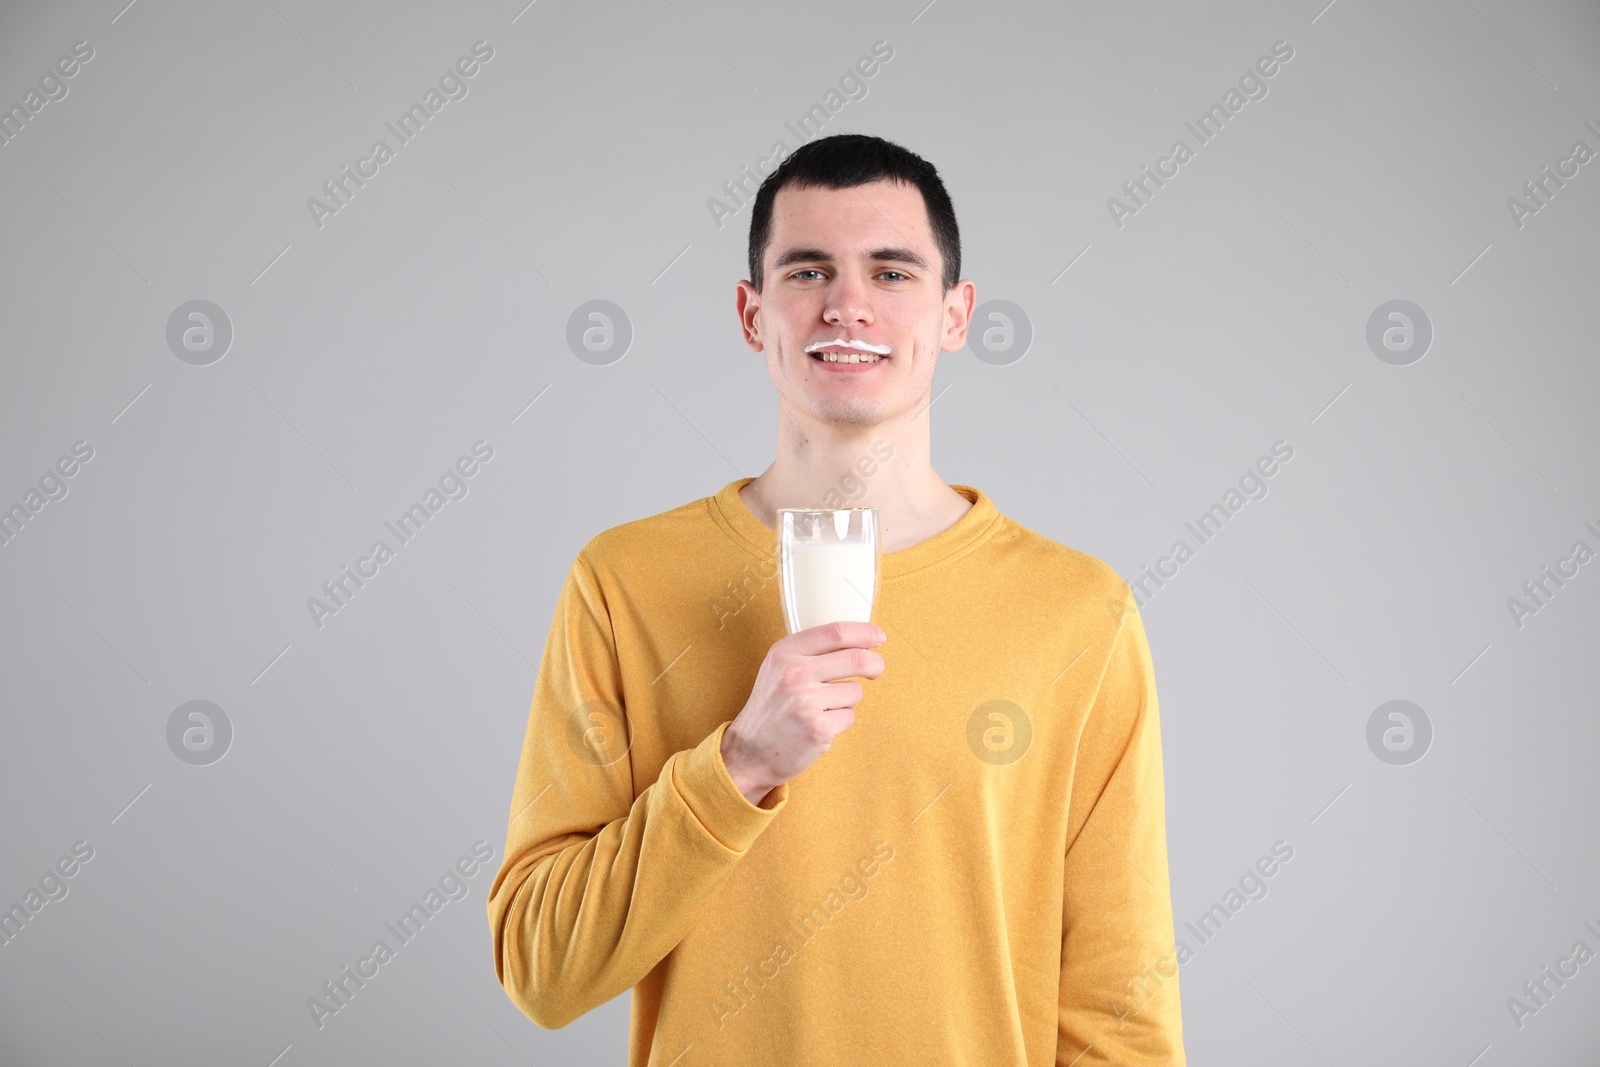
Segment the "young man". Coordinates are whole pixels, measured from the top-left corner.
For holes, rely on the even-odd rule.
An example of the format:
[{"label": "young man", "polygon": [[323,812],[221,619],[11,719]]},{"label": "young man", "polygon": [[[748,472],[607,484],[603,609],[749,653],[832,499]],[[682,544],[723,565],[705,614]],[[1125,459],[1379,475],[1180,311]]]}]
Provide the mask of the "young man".
[{"label": "young man", "polygon": [[[632,987],[629,1065],[1184,1065],[1167,862],[1158,706],[1146,635],[1127,586],[1107,564],[1013,523],[976,487],[946,484],[930,466],[930,390],[939,353],[963,347],[976,289],[959,278],[959,237],[952,205],[932,165],[879,137],[841,134],[806,143],[767,178],[751,209],[749,280],[738,282],[736,304],[746,347],[763,353],[779,399],[777,458],[767,470],[679,508],[603,531],[572,562],[545,647],[511,806],[505,858],[487,900],[498,976],[511,999],[540,1026],[558,1028]],[[873,623],[839,623],[785,635],[774,557],[777,507],[869,506],[879,509],[884,551]]]}]

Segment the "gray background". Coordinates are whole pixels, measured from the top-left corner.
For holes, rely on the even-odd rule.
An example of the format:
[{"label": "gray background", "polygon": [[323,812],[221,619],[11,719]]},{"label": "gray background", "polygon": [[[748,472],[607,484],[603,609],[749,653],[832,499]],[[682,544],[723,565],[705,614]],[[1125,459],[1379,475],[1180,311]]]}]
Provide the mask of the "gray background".
[{"label": "gray background", "polygon": [[[0,1059],[9,1064],[623,1063],[627,996],[554,1033],[535,1028],[497,989],[484,913],[540,653],[566,564],[593,533],[706,495],[772,460],[775,398],[761,358],[739,343],[732,287],[744,274],[747,209],[716,226],[706,201],[757,159],[879,39],[895,53],[825,128],[893,138],[938,165],[956,204],[979,300],[1013,301],[1032,324],[1031,348],[1004,366],[948,352],[938,368],[934,464],[947,481],[980,485],[1012,519],[1138,577],[1278,439],[1295,456],[1144,608],[1163,713],[1173,904],[1180,935],[1280,839],[1295,855],[1181,972],[1186,1046],[1194,1064],[1592,1064],[1600,1039],[1600,962],[1591,962],[1520,1029],[1505,1002],[1600,923],[1595,703],[1600,564],[1590,563],[1519,629],[1505,602],[1600,523],[1593,420],[1598,161],[1518,228],[1506,201],[1580,139],[1600,150],[1600,11],[1581,1],[1212,3],[1177,15],[1155,4],[833,3],[766,9],[693,0],[416,5],[117,1],[7,6],[0,27],[0,102],[9,108],[79,39],[96,54],[0,153],[0,506],[10,508],[80,439],[95,455],[0,553],[4,722],[0,904],[10,908],[79,839],[96,855],[0,954]],[[496,857],[347,1007],[318,1030],[305,1004],[481,838]],[[468,487],[320,630],[305,605],[480,438],[496,450]],[[481,38],[495,57],[321,229],[305,204]],[[1280,39],[1295,56],[1138,214],[1115,226],[1106,204]],[[235,731],[225,759],[192,767],[167,747],[168,718],[194,698],[220,705]],[[1415,701],[1434,728],[1425,759],[1396,767],[1368,748],[1368,717],[1391,698]],[[619,304],[635,332],[624,358],[598,367],[568,349],[568,316],[594,298]],[[235,332],[223,359],[195,367],[168,348],[168,317],[195,298],[217,303]],[[1391,366],[1367,346],[1367,319],[1394,298],[1419,304],[1435,334],[1422,359]]]}]

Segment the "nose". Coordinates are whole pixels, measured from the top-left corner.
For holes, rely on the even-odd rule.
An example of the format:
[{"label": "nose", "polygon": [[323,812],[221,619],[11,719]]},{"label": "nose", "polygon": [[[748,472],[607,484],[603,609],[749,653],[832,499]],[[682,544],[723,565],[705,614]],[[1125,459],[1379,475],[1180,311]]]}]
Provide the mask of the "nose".
[{"label": "nose", "polygon": [[824,319],[832,325],[847,327],[870,324],[873,320],[869,290],[858,278],[841,273],[828,291],[824,314]]}]

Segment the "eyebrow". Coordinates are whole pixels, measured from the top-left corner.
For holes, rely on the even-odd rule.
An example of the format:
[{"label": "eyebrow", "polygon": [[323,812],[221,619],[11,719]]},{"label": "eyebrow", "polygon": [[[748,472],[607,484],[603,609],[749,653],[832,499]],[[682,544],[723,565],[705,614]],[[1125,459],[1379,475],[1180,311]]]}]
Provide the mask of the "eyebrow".
[{"label": "eyebrow", "polygon": [[[879,262],[898,262],[912,265],[928,273],[932,272],[931,265],[913,249],[900,246],[886,246],[871,250],[866,254],[869,260]],[[787,250],[779,256],[775,264],[775,271],[797,263],[808,262],[834,263],[832,257],[825,251],[812,247],[798,247]]]}]

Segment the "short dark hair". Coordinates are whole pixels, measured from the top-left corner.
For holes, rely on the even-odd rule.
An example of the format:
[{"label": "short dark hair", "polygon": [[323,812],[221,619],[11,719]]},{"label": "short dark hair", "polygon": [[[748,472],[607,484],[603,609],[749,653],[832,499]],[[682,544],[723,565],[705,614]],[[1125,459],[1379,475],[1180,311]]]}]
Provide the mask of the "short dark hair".
[{"label": "short dark hair", "polygon": [[857,134],[837,134],[808,142],[792,153],[761,184],[753,204],[748,245],[749,278],[757,292],[762,291],[764,256],[771,239],[773,205],[777,194],[783,187],[843,189],[886,179],[914,186],[921,192],[930,227],[941,256],[943,291],[948,292],[960,279],[960,234],[952,202],[934,166],[900,145],[876,136]]}]

